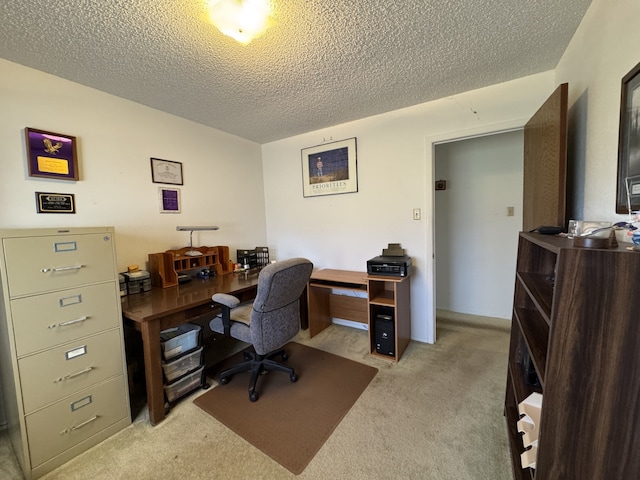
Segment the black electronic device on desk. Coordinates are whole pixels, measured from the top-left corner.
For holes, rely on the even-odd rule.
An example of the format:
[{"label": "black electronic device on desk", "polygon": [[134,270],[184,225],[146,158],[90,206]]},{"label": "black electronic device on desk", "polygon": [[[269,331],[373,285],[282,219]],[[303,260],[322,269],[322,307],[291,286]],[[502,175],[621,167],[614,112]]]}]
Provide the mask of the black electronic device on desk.
[{"label": "black electronic device on desk", "polygon": [[404,277],[410,274],[410,271],[412,262],[411,258],[407,256],[400,257],[378,256],[367,261],[367,272],[369,275],[396,276]]},{"label": "black electronic device on desk", "polygon": [[367,272],[369,275],[392,276],[404,277],[409,275],[411,269],[412,261],[411,257],[407,256],[404,249],[400,248],[400,244],[389,244],[389,248],[383,249],[382,255],[373,258],[367,261]]}]

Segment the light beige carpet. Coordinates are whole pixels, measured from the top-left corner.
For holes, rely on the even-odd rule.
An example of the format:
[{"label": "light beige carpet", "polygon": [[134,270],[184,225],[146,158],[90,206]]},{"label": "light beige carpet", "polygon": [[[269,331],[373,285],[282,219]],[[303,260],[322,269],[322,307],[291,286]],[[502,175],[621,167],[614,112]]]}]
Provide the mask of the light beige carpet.
[{"label": "light beige carpet", "polygon": [[[258,401],[252,403],[248,397],[249,372],[237,374],[226,384],[217,386],[195,399],[194,403],[282,465],[294,474],[300,474],[319,450],[377,373],[376,368],[307,346],[292,342],[284,347],[289,357],[287,363],[295,368],[299,380],[293,384],[286,373],[278,372],[269,372],[258,379],[256,391],[260,394]],[[212,378],[217,378],[220,371],[242,361],[242,351],[212,370]]]},{"label": "light beige carpet", "polygon": [[[438,317],[436,345],[411,342],[399,363],[395,363],[370,356],[367,331],[333,325],[310,340],[307,331],[302,331],[295,341],[378,368],[378,373],[301,474],[295,475],[195,405],[192,400],[207,391],[199,390],[175,406],[165,420],[155,428],[149,424],[145,408],[130,426],[46,476],[41,480],[216,480],[243,479],[284,480],[393,480],[512,480],[513,476],[503,413],[506,381],[510,321],[498,320],[487,326],[483,322],[442,320]],[[14,458],[7,451],[7,437],[0,431],[0,479],[20,480]]]}]

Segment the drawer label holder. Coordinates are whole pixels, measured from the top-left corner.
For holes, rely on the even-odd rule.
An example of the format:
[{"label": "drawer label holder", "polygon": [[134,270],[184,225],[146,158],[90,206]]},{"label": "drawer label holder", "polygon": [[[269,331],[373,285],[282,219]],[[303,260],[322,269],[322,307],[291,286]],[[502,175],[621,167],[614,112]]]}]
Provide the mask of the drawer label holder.
[{"label": "drawer label holder", "polygon": [[66,352],[65,351],[65,356],[66,360],[70,360],[75,358],[86,354],[87,353],[87,349],[86,345],[83,345],[83,346],[75,348]]}]

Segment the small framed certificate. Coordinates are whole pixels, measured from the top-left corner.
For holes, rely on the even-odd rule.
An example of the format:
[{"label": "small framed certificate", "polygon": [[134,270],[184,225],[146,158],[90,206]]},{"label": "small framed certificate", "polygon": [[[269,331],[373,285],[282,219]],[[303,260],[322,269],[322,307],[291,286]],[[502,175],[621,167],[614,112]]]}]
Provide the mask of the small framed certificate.
[{"label": "small framed certificate", "polygon": [[155,158],[151,158],[151,163],[152,181],[155,183],[178,185],[183,185],[182,163],[180,162],[166,160]]},{"label": "small framed certificate", "polygon": [[76,213],[75,200],[74,194],[57,193],[39,192],[35,192],[36,198],[37,213],[67,213],[74,214]]},{"label": "small framed certificate", "polygon": [[160,213],[181,213],[180,200],[180,189],[159,187],[158,191],[159,197],[159,201]]}]

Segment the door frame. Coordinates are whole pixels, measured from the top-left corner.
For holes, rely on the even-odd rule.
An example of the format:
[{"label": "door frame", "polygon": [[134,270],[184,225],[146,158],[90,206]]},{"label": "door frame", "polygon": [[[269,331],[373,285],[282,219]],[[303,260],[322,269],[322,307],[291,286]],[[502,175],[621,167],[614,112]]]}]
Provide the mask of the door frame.
[{"label": "door frame", "polygon": [[437,144],[449,143],[479,137],[515,131],[523,129],[529,118],[521,118],[504,122],[487,125],[476,128],[444,133],[438,135],[425,137],[425,167],[426,176],[425,201],[429,215],[428,220],[425,224],[427,229],[426,236],[426,250],[425,254],[426,264],[426,290],[425,295],[427,307],[425,311],[430,315],[428,322],[431,328],[427,331],[429,343],[436,343],[436,319],[435,290],[436,286],[435,269],[435,148]]}]

